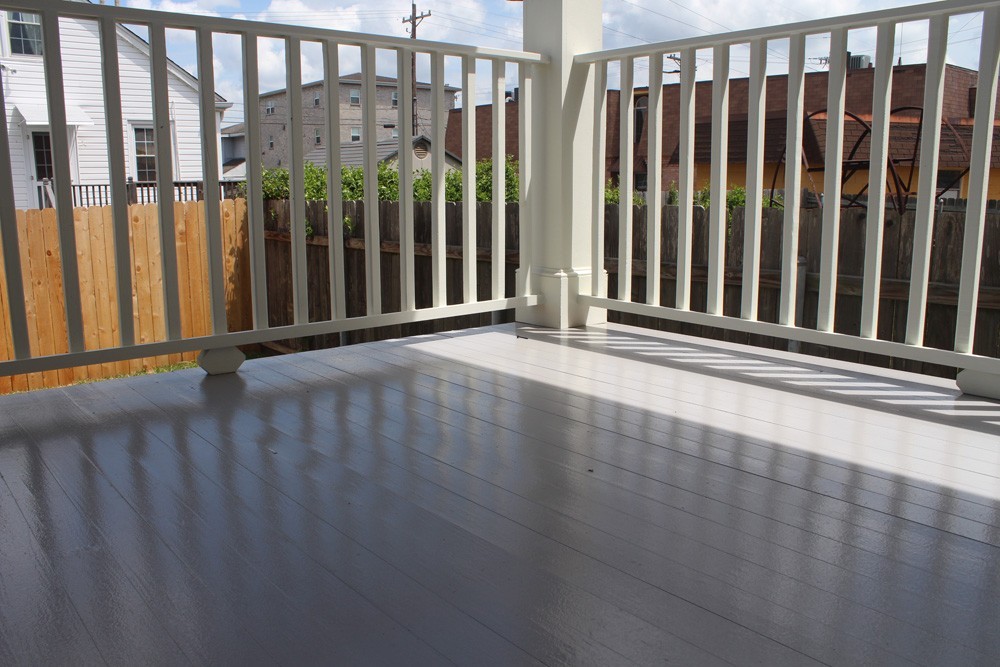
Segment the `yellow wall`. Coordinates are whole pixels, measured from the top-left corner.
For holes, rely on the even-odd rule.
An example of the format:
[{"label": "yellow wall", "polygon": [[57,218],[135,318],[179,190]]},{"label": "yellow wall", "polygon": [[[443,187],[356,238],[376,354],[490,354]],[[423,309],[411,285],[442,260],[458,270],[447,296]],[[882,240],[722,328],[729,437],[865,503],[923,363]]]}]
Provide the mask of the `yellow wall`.
[{"label": "yellow wall", "polygon": [[[763,182],[765,191],[769,191],[776,169],[778,173],[776,189],[784,190],[784,165],[765,164]],[[842,190],[844,194],[856,194],[868,185],[868,170],[860,170],[847,181]],[[738,163],[730,163],[727,168],[727,181],[730,186],[746,186],[746,165]],[[802,172],[802,187],[817,193],[824,192],[824,173],[820,171],[809,174]],[[990,171],[988,190],[988,200],[1000,200],[1000,169],[995,168]],[[696,169],[696,190],[710,184],[710,164],[697,164]],[[897,171],[903,184],[907,184],[910,167],[898,167]],[[966,199],[968,195],[968,175],[962,179],[960,186],[960,196]],[[913,167],[913,176],[910,189],[916,190],[920,171]]]}]

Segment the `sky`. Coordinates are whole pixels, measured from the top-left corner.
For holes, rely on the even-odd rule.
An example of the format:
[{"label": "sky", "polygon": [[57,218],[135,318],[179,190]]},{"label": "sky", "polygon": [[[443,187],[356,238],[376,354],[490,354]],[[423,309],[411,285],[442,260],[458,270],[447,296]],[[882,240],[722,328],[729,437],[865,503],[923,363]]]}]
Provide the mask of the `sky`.
[{"label": "sky", "polygon": [[[604,48],[614,48],[855,13],[915,3],[899,0],[603,0]],[[123,0],[122,4],[132,7],[312,26],[408,38],[408,25],[401,20],[410,14],[411,0],[383,0],[379,3],[344,0]],[[522,48],[522,3],[505,0],[419,0],[416,11],[432,13],[418,25],[418,38],[515,50]],[[214,41],[217,91],[235,104],[223,120],[226,125],[242,120],[242,72],[232,63],[240,63],[240,44],[236,38],[218,35]],[[948,63],[977,68],[981,14],[953,17],[949,26]],[[904,23],[897,31],[895,58],[906,64],[926,61],[927,22]],[[260,90],[264,91],[284,88],[284,52],[279,40],[260,41]],[[190,31],[170,31],[168,48],[170,57],[196,74],[194,38]],[[829,54],[829,39],[817,36],[807,39],[807,70],[823,70],[823,56]],[[851,31],[848,49],[853,53],[874,56],[875,30]],[[303,45],[303,77],[305,81],[322,78],[318,46]],[[769,44],[768,73],[775,74],[787,72],[786,44],[778,41]],[[731,52],[731,77],[746,76],[749,68],[749,48],[735,46]],[[341,49],[341,74],[360,70],[358,49]],[[479,67],[477,103],[489,102],[488,63]],[[391,53],[381,51],[377,73],[395,76],[395,61]],[[711,53],[698,52],[697,78],[711,78]],[[447,59],[445,82],[460,85],[460,65],[456,59]],[[636,85],[646,84],[649,66],[644,60],[636,63]],[[429,62],[418,59],[418,80],[429,80]],[[679,80],[668,60],[666,84]],[[609,72],[610,86],[617,87],[617,69],[613,65]],[[516,77],[516,71],[510,67],[507,77]]]}]

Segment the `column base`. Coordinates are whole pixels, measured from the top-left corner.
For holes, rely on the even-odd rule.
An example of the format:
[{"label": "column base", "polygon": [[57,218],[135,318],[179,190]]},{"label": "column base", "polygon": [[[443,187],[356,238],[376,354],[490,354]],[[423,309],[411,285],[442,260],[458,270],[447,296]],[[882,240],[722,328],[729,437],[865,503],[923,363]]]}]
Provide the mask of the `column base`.
[{"label": "column base", "polygon": [[967,369],[960,371],[957,377],[956,382],[960,390],[965,394],[1000,400],[1000,375]]},{"label": "column base", "polygon": [[209,375],[218,375],[222,374],[235,373],[240,367],[245,360],[245,356],[237,347],[230,347],[207,350],[200,352],[197,358],[198,365]]},{"label": "column base", "polygon": [[[523,323],[554,328],[563,329],[606,323],[607,319],[607,310],[579,304],[575,298],[577,294],[590,294],[594,274],[589,270],[565,271],[561,270],[537,269],[530,276],[533,291],[540,295],[540,305],[521,307],[516,309],[516,320]],[[518,285],[523,277],[518,274]]]}]

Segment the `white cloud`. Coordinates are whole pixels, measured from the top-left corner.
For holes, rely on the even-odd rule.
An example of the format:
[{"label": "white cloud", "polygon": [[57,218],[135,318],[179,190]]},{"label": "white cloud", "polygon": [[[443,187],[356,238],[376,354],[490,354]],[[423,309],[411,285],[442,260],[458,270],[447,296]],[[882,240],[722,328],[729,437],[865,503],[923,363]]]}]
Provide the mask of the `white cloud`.
[{"label": "white cloud", "polygon": [[[744,0],[603,0],[604,46],[609,48],[807,20],[911,4],[905,0],[770,0],[766,3],[751,3]],[[395,6],[348,0],[129,0],[128,5],[191,14],[216,15],[406,38],[407,34],[402,18],[408,14],[408,3],[402,2]],[[418,35],[421,39],[517,50],[522,43],[521,4],[497,0],[421,0],[417,11],[430,11],[432,15],[419,24]],[[217,87],[228,99],[242,98],[240,43],[224,45],[216,37]],[[964,17],[953,22],[948,62],[974,68],[978,54],[978,21],[968,24]],[[284,49],[281,40],[260,40],[259,53],[261,91],[285,87]],[[919,62],[926,58],[926,23],[901,25],[895,58],[902,56],[904,62]],[[194,62],[193,33],[180,31],[171,35],[171,55],[181,62]],[[303,44],[303,81],[322,78],[322,59],[313,45]],[[814,35],[807,42],[810,69],[822,68],[819,58],[829,54],[829,38]],[[851,52],[874,54],[874,31],[852,31],[849,46]],[[787,42],[777,40],[769,47],[769,73],[785,70]],[[749,50],[738,45],[731,52],[732,76],[743,76],[749,69]],[[341,74],[360,70],[358,48],[341,47]],[[389,51],[378,51],[378,73],[395,75],[395,57]],[[489,100],[488,63],[480,64],[479,102]],[[702,79],[711,75],[711,52],[700,50],[698,76]],[[460,64],[456,58],[446,60],[446,81],[458,85]],[[418,58],[418,79],[429,79],[427,58]],[[645,62],[637,68],[637,85],[646,83]],[[612,84],[618,82],[612,66]]]}]

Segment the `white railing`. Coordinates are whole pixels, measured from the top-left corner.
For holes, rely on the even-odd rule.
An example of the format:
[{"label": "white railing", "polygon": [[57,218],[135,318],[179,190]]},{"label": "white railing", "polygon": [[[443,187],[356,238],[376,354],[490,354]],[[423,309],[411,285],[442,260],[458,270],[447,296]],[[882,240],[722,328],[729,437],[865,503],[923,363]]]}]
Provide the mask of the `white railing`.
[{"label": "white railing", "polygon": [[[45,82],[52,148],[68,353],[42,356],[30,345],[19,243],[7,123],[0,123],[0,229],[14,360],[0,361],[0,374],[15,374],[188,351],[203,350],[500,310],[538,303],[523,287],[509,297],[504,288],[504,111],[505,75],[508,65],[518,67],[521,89],[530,92],[531,70],[545,59],[535,54],[302,27],[132,9],[57,0],[0,1],[0,9],[29,11],[42,17]],[[75,239],[60,22],[81,21],[97,28],[103,88],[98,94],[104,107],[113,216],[117,295],[131,295],[128,205],[121,82],[119,68],[119,32],[122,26],[138,26],[147,32],[156,155],[172,155],[171,102],[169,94],[167,30],[192,31],[197,47],[201,143],[212,336],[183,339],[181,331],[172,165],[170,160],[157,161],[157,182],[164,311],[163,335],[155,342],[137,344],[131,298],[118,298],[119,339],[113,348],[89,349],[85,341]],[[309,322],[305,225],[291,225],[293,325],[268,328],[262,185],[260,122],[259,115],[259,38],[281,39],[285,52],[286,90],[298,91],[302,84],[302,44],[321,44],[327,100],[327,137],[339,136],[339,47],[359,47],[363,82],[367,315],[346,318],[343,234],[330,233],[331,321]],[[253,330],[228,334],[221,229],[213,35],[238,35],[242,41],[242,63],[226,64],[242,68],[248,144],[247,182]],[[375,111],[376,57],[380,52],[394,52],[398,68],[400,185],[401,311],[382,312]],[[417,309],[415,302],[410,58],[417,54],[429,54],[434,98],[432,127],[433,221],[432,230],[433,306]],[[459,58],[462,65],[464,181],[467,185],[463,242],[464,303],[446,305],[445,188],[444,59]],[[492,299],[476,301],[476,220],[472,184],[475,178],[474,115],[478,60],[492,63],[493,140],[499,198],[494,203]],[[287,121],[290,151],[290,205],[293,222],[305,220],[304,167],[302,137],[302,95],[290,94]],[[342,230],[339,142],[327,141],[329,230]],[[531,238],[528,215],[521,215],[522,250]],[[521,118],[530,113],[531,96],[521,94]],[[5,72],[0,72],[0,109],[7,110],[3,97]]]},{"label": "white railing", "polygon": [[[48,0],[0,0],[0,7],[40,13],[44,37],[45,76],[54,161],[68,349],[66,354],[39,356],[28,342],[10,163],[0,158],[0,227],[15,360],[0,362],[0,373],[8,374],[305,336],[512,308],[522,321],[563,327],[598,321],[607,309],[912,359],[1000,375],[1000,360],[972,355],[1000,54],[1000,1],[959,0],[615,50],[601,50],[601,0],[528,0],[525,4],[525,45],[535,54],[317,29]],[[85,347],[72,213],[67,123],[58,25],[69,18],[99,25],[110,183],[126,183],[117,33],[119,25],[139,25],[148,32],[157,154],[171,155],[166,30],[192,30],[197,45],[212,336],[184,339],[181,334],[172,196],[158,201],[165,318],[162,340],[136,345],[131,300],[119,299],[119,344],[98,351]],[[366,316],[346,318],[343,238],[330,234],[331,320],[309,323],[305,225],[291,225],[293,325],[268,328],[263,241],[260,122],[255,113],[246,114],[253,330],[227,334],[220,230],[213,35],[236,35],[241,38],[244,108],[256,109],[259,95],[259,38],[280,39],[284,48],[287,91],[302,87],[302,44],[322,45],[328,136],[336,136],[339,125],[339,47],[358,47],[361,55],[365,167]],[[829,37],[829,88],[824,185],[827,201],[839,201],[848,35],[864,27],[877,31],[862,326],[856,333],[838,333],[835,326],[839,206],[824,208],[817,328],[796,327],[799,213],[802,167],[797,159],[786,160],[780,309],[777,323],[758,320],[764,127],[768,53],[787,44],[788,73],[787,155],[801,154],[806,37]],[[944,351],[923,346],[938,153],[949,17],[982,11],[983,27],[955,348]],[[930,26],[920,172],[906,342],[892,342],[876,338],[879,300],[893,44],[898,24],[926,20]],[[650,136],[660,136],[663,110],[662,63],[667,54],[680,56],[678,268],[675,307],[664,307],[659,278],[662,147],[655,141],[649,153],[650,205],[647,210],[647,298],[633,302],[629,283],[632,229],[632,106],[637,60],[650,63]],[[399,94],[400,162],[400,312],[382,312],[374,105],[377,55],[384,50],[395,54]],[[723,314],[725,233],[731,50],[737,45],[750,45],[746,217],[740,317]],[[432,307],[419,309],[415,305],[411,140],[410,58],[417,53],[429,56],[433,92]],[[463,303],[446,306],[443,85],[448,58],[461,59],[463,170]],[[712,55],[711,184],[707,306],[703,312],[691,308],[695,116],[695,62],[699,54]],[[492,299],[476,302],[476,233],[474,200],[476,65],[490,61],[493,128]],[[608,297],[603,272],[605,120],[609,63],[621,63],[621,157],[620,280],[617,298]],[[508,65],[518,66],[520,90],[519,131],[521,181],[520,266],[514,296],[504,293],[504,219],[505,72]],[[112,187],[117,293],[131,293],[127,200],[124,187]],[[329,230],[340,230],[339,142],[327,141]],[[303,144],[291,141],[291,220],[305,219]],[[302,97],[291,94],[287,122],[290,137],[302,136]],[[157,172],[159,192],[170,193],[173,175],[167,160]],[[0,156],[10,154],[6,125],[0,128]]]},{"label": "white railing", "polygon": [[[596,108],[604,108],[609,64],[618,64],[621,82],[620,149],[621,189],[618,295],[610,297],[603,281],[594,281],[591,293],[579,296],[581,302],[600,308],[995,373],[1000,372],[1000,360],[970,354],[976,319],[1000,52],[1000,1],[944,2],[836,18],[577,55],[575,63],[592,67],[598,86]],[[829,36],[829,67],[824,185],[826,202],[840,202],[848,39],[851,30],[877,30],[869,186],[861,327],[854,333],[835,333],[840,206],[824,207],[817,328],[795,327],[800,197],[802,181],[803,110],[807,36]],[[982,32],[958,314],[954,351],[923,347],[931,247],[949,17],[982,11]],[[877,339],[894,43],[899,23],[926,20],[928,45],[917,205],[905,343]],[[660,137],[663,106],[661,65],[666,54],[679,54],[681,66],[679,93],[679,209],[675,306],[660,306],[660,141],[650,142],[648,165],[650,199],[647,214],[648,261],[646,302],[634,301],[629,279],[633,225],[631,201],[633,186],[633,75],[637,61],[648,59],[650,137]],[[780,309],[777,323],[758,321],[764,155],[764,118],[769,54],[787,49],[787,141]],[[724,257],[727,228],[726,205],[729,127],[730,53],[736,47],[749,46],[748,121],[742,301],[739,317],[723,315]],[[712,69],[711,155],[707,308],[702,312],[691,309],[695,110],[695,60],[710,57]],[[604,267],[603,206],[594,205],[593,267]],[[594,143],[600,147],[606,134],[605,113],[596,113]],[[603,183],[603,158],[594,167],[595,190]],[[914,27],[909,27],[906,36],[914,40]]]}]

